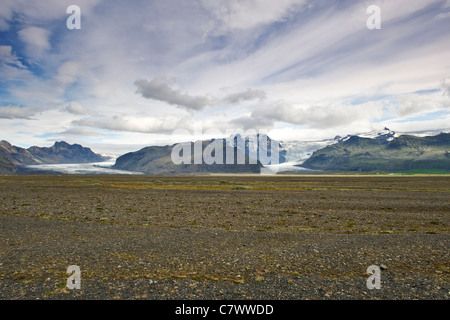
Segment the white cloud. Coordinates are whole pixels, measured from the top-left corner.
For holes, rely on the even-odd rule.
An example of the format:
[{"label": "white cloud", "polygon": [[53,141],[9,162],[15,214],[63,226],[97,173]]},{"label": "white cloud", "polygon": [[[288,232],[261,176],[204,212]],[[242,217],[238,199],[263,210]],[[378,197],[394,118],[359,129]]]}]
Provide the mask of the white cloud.
[{"label": "white cloud", "polygon": [[450,132],[448,123],[450,123],[450,114],[441,118],[423,121],[410,121],[404,122],[392,120],[385,123],[389,128],[395,131],[407,133],[410,132],[416,132],[427,131],[434,132],[439,131],[446,132]]},{"label": "white cloud", "polygon": [[14,0],[5,0],[3,1],[2,2],[2,8],[0,11],[0,31],[6,31],[9,29],[9,25],[8,21],[12,19],[13,15],[13,12]]},{"label": "white cloud", "polygon": [[[2,0],[0,14],[0,31],[4,31],[9,29],[10,25],[16,19],[22,22],[31,24],[47,22],[50,20],[58,20],[67,17],[66,10],[68,6],[74,4],[74,0],[42,0],[38,1],[20,0]],[[83,16],[88,16],[92,11],[102,0],[77,0],[76,3],[82,10]]]},{"label": "white cloud", "polygon": [[[98,128],[111,131],[107,136],[96,136],[103,141],[127,143],[159,131],[162,137],[179,127],[187,127],[195,121],[201,121],[211,128],[238,126],[249,128],[271,128],[281,135],[283,131],[299,137],[304,130],[309,137],[340,134],[370,127],[380,119],[404,120],[429,110],[445,110],[444,99],[433,98],[426,102],[429,95],[411,95],[411,92],[435,91],[441,87],[446,99],[450,93],[448,78],[450,50],[444,19],[433,19],[443,1],[420,1],[416,0],[345,2],[280,0],[218,1],[200,0],[196,3],[171,1],[109,2],[82,0],[77,2],[82,11],[82,30],[73,32],[58,30],[58,22],[65,29],[66,7],[73,3],[69,0],[30,1],[26,0],[3,0],[0,15],[0,31],[11,27],[9,38],[15,30],[21,30],[17,36],[25,46],[15,40],[0,47],[0,67],[5,103],[24,106],[43,106],[45,110],[54,109],[60,113],[45,112],[45,118],[17,110],[3,110],[3,118],[15,119],[37,118],[32,133],[65,132],[88,136]],[[366,29],[367,14],[365,10],[370,3],[380,5],[382,12],[382,30],[372,32]],[[154,77],[159,74],[177,78],[177,84],[168,78]],[[61,128],[60,116],[70,128]],[[8,130],[18,133],[19,127],[8,126]],[[27,68],[29,60],[39,64]],[[427,5],[435,5],[431,9],[423,10]]]},{"label": "white cloud", "polygon": [[418,94],[406,94],[408,95],[403,95],[398,98],[399,100],[397,111],[398,117],[403,117],[412,116],[423,113],[427,113],[435,111],[444,110],[450,110],[450,98],[437,94],[420,95]]},{"label": "white cloud", "polygon": [[223,1],[217,0],[203,0],[202,2],[205,8],[209,10],[222,25],[216,27],[215,33],[220,30],[225,32],[227,31],[251,29],[263,25],[286,19],[291,13],[297,9],[302,7],[307,1],[303,0],[248,0],[244,1],[236,0]]},{"label": "white cloud", "polygon": [[49,31],[43,28],[37,27],[27,27],[20,30],[18,33],[19,38],[24,42],[27,48],[27,52],[29,56],[33,57],[38,57],[42,55],[46,51],[50,49],[51,47],[49,39],[50,33]]},{"label": "white cloud", "polygon": [[68,61],[64,63],[58,68],[58,72],[54,79],[57,80],[57,81],[64,85],[68,85],[76,81],[82,70],[82,64],[77,61]]},{"label": "white cloud", "polygon": [[166,102],[169,104],[185,108],[189,110],[201,110],[209,106],[212,106],[218,103],[213,98],[205,96],[193,96],[174,89],[170,87],[171,81],[169,79],[162,77],[156,77],[150,81],[143,79],[134,81],[137,88],[137,93],[141,94],[144,98],[157,100]]},{"label": "white cloud", "polygon": [[267,93],[262,90],[252,89],[246,89],[248,90],[236,93],[233,93],[229,94],[221,100],[223,101],[221,102],[228,104],[235,104],[240,102],[258,99],[262,99],[266,98],[266,94]]},{"label": "white cloud", "polygon": [[37,113],[41,111],[41,109],[40,108],[12,106],[3,106],[1,107],[0,108],[0,119],[32,119]]},{"label": "white cloud", "polygon": [[[249,122],[251,118],[255,123],[260,122],[264,125],[277,122],[281,122],[298,125],[303,125],[312,128],[335,128],[352,125],[354,123],[362,121],[369,121],[375,119],[379,119],[383,113],[383,105],[378,103],[366,103],[362,105],[310,106],[296,106],[290,105],[283,101],[279,101],[275,103],[258,106],[247,119]],[[242,118],[237,121],[243,122],[246,118]]]},{"label": "white cloud", "polygon": [[9,46],[0,45],[0,63],[5,64],[13,65],[15,67],[24,68],[23,64],[22,63],[16,55],[16,54],[12,52],[12,48],[13,47]]},{"label": "white cloud", "polygon": [[85,128],[69,128],[69,129],[53,134],[56,136],[75,136],[98,137],[102,137],[106,135],[96,131],[84,129]]},{"label": "white cloud", "polygon": [[66,111],[75,115],[85,115],[89,114],[89,111],[80,104],[81,103],[75,102],[71,102],[65,107],[65,111]]},{"label": "white cloud", "polygon": [[441,80],[441,88],[443,95],[450,96],[450,77],[448,77]]},{"label": "white cloud", "polygon": [[0,81],[4,81],[6,84],[10,81],[25,80],[29,80],[31,77],[31,75],[27,68],[24,66],[21,60],[12,49],[12,46],[0,46],[0,71],[1,77]]},{"label": "white cloud", "polygon": [[150,117],[120,116],[114,116],[106,118],[101,118],[74,120],[71,125],[78,126],[82,126],[100,129],[104,129],[114,131],[121,131],[143,133],[159,133],[161,132],[170,133],[179,128],[186,128],[187,123],[185,123],[182,119],[174,117],[166,117],[162,118]]},{"label": "white cloud", "polygon": [[264,99],[266,95],[265,91],[254,89],[249,89],[240,92],[227,94],[224,98],[220,98],[208,96],[192,95],[185,93],[180,90],[172,88],[172,85],[176,82],[165,77],[156,77],[149,81],[145,79],[137,80],[134,83],[137,88],[137,92],[143,97],[147,99],[152,99],[165,102],[169,104],[184,108],[190,110],[200,111],[208,107],[212,107],[221,104],[236,104],[245,101],[260,99]]},{"label": "white cloud", "polygon": [[63,89],[59,87],[55,86],[51,83],[47,81],[43,81],[36,77],[32,77],[29,79],[25,79],[23,86],[12,87],[8,89],[11,95],[20,101],[21,105],[28,106],[38,106],[44,108],[55,108],[60,105],[64,103],[62,95],[63,93]]}]

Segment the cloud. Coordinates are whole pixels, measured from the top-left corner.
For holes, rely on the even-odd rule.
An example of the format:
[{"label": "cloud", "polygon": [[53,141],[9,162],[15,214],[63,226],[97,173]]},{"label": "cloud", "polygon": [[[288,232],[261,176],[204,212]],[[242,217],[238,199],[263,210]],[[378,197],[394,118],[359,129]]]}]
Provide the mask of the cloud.
[{"label": "cloud", "polygon": [[47,81],[45,81],[36,77],[32,77],[31,79],[24,79],[22,86],[13,86],[9,89],[9,93],[13,96],[19,101],[20,101],[20,105],[29,106],[38,106],[46,109],[55,107],[64,103],[62,93],[63,95],[63,89]]},{"label": "cloud", "polygon": [[11,20],[13,16],[13,12],[14,0],[5,0],[3,1],[2,2],[2,10],[0,10],[0,31],[6,31],[9,29],[9,25],[8,21]]},{"label": "cloud", "polygon": [[217,0],[203,0],[202,2],[205,8],[211,12],[216,19],[220,22],[220,26],[214,26],[225,32],[236,30],[242,30],[254,28],[263,25],[268,24],[286,19],[290,14],[304,5],[308,1],[302,0],[248,0],[244,1],[236,0],[223,1]]},{"label": "cloud", "polygon": [[230,94],[228,95],[224,98],[222,100],[223,103],[232,104],[238,103],[243,101],[247,101],[257,99],[262,99],[266,98],[266,94],[263,90],[247,89],[246,91]]},{"label": "cloud", "polygon": [[97,137],[101,137],[106,135],[95,131],[89,130],[82,128],[70,128],[66,130],[61,132],[55,133],[54,136],[60,136],[58,135],[67,136],[78,136]]},{"label": "cloud", "polygon": [[168,79],[164,77],[157,77],[149,81],[144,79],[136,80],[134,84],[137,88],[137,92],[147,99],[152,99],[162,101],[172,105],[185,108],[189,110],[201,110],[209,106],[217,104],[218,102],[207,96],[193,96],[171,88]]},{"label": "cloud", "polygon": [[[2,119],[39,119],[27,122],[30,138],[50,132],[94,133],[97,128],[112,131],[104,134],[111,143],[122,140],[124,144],[149,136],[148,142],[152,144],[155,131],[171,140],[171,130],[201,121],[213,127],[242,126],[249,128],[275,128],[281,133],[286,127],[323,136],[323,132],[332,135],[380,123],[380,118],[409,122],[418,119],[428,107],[435,111],[444,109],[445,99],[413,96],[398,98],[408,92],[429,92],[450,97],[449,79],[441,81],[442,92],[437,92],[440,80],[447,76],[450,56],[446,34],[449,19],[433,19],[443,11],[443,0],[410,0],[363,2],[344,1],[268,0],[199,0],[195,2],[163,1],[143,1],[123,3],[115,1],[77,0],[82,12],[82,30],[71,32],[65,28],[66,9],[72,0],[1,0],[0,31],[5,30],[0,36],[4,41],[0,47],[0,100],[6,105],[26,107],[0,110]],[[382,10],[382,30],[372,32],[366,28],[367,4],[379,4]],[[17,121],[2,121],[3,133],[20,136],[22,128],[16,127]],[[32,106],[45,106],[46,114],[34,116]],[[179,83],[167,78],[147,75],[172,75]],[[382,108],[387,104],[393,105],[389,111]],[[442,112],[427,117],[441,117]],[[181,120],[182,115],[195,118]]]},{"label": "cloud", "polygon": [[80,104],[77,102],[70,102],[65,108],[64,110],[75,115],[85,115],[89,114],[89,111]]},{"label": "cloud", "polygon": [[11,65],[15,67],[21,68],[25,68],[24,67],[22,63],[18,58],[15,53],[12,52],[12,48],[11,46],[7,46],[1,45],[0,48],[0,63],[2,64],[6,64]]},{"label": "cloud", "polygon": [[444,96],[450,96],[450,77],[448,77],[441,80],[441,89]]},{"label": "cloud", "polygon": [[72,125],[77,126],[82,126],[115,131],[120,131],[144,133],[170,133],[181,128],[186,128],[187,124],[184,120],[174,117],[157,118],[151,117],[116,116],[106,118],[84,119],[72,121]]},{"label": "cloud", "polygon": [[265,129],[269,129],[273,128],[276,121],[273,119],[263,117],[247,116],[243,116],[234,119],[230,121],[231,126],[234,127],[241,128],[245,130],[254,129],[254,130]]},{"label": "cloud", "polygon": [[83,65],[76,61],[68,61],[64,63],[58,68],[58,72],[56,76],[55,75],[55,80],[59,82],[64,85],[68,85],[76,81],[81,72]]},{"label": "cloud", "polygon": [[435,132],[439,131],[446,132],[450,132],[449,128],[450,118],[450,114],[436,119],[421,121],[422,120],[414,121],[401,121],[401,122],[393,120],[385,123],[387,127],[395,131],[408,133],[409,132],[421,132],[426,131]]},{"label": "cloud", "polygon": [[1,73],[0,82],[5,82],[8,86],[11,81],[30,79],[31,75],[29,71],[22,63],[21,59],[17,56],[15,52],[12,51],[12,46],[0,46],[0,75]]},{"label": "cloud", "polygon": [[40,108],[30,107],[8,106],[3,106],[1,107],[0,108],[0,119],[30,119],[39,112],[42,110]]},{"label": "cloud", "polygon": [[355,123],[368,121],[380,118],[383,113],[383,105],[378,103],[367,103],[360,105],[315,106],[294,106],[289,104],[282,100],[272,103],[268,103],[258,106],[252,111],[251,115],[237,118],[231,122],[241,125],[246,129],[255,128],[253,129],[272,127],[278,122],[296,125],[306,126],[310,128],[322,129],[335,128],[351,125]]},{"label": "cloud", "polygon": [[[9,30],[11,24],[17,21],[33,24],[36,23],[41,24],[51,20],[58,20],[68,16],[66,12],[67,7],[73,4],[74,0],[43,0],[39,1],[19,0],[1,0],[0,21],[0,31],[5,31]],[[89,15],[92,11],[102,0],[77,0],[76,3],[82,10],[83,17]]]},{"label": "cloud", "polygon": [[423,113],[427,113],[440,110],[450,109],[450,99],[445,96],[434,94],[421,95],[417,94],[406,94],[399,97],[397,112],[397,116],[401,117],[405,117],[417,114]]},{"label": "cloud", "polygon": [[259,99],[263,99],[266,97],[266,93],[262,90],[250,89],[240,92],[228,94],[223,98],[219,98],[199,95],[195,96],[173,89],[170,85],[174,82],[165,77],[156,77],[150,81],[143,79],[134,81],[134,83],[137,88],[137,92],[147,99],[152,99],[165,102],[169,104],[184,108],[190,110],[200,111],[206,108],[221,104],[235,104],[244,101]]},{"label": "cloud", "polygon": [[405,94],[392,97],[387,97],[383,100],[371,101],[355,104],[350,104],[343,101],[337,104],[329,104],[308,106],[306,105],[292,105],[283,100],[262,104],[255,107],[251,114],[233,119],[231,123],[242,126],[246,129],[270,128],[274,127],[276,123],[282,123],[315,129],[346,128],[350,131],[353,126],[360,126],[364,124],[376,123],[383,119],[386,121],[403,121],[404,118],[441,111],[450,110],[450,100],[447,96],[443,96],[436,92],[425,94]]},{"label": "cloud", "polygon": [[27,48],[27,51],[29,55],[34,57],[39,56],[43,53],[51,48],[49,39],[50,33],[48,30],[38,27],[28,27],[19,31],[18,34],[19,38],[24,42]]}]

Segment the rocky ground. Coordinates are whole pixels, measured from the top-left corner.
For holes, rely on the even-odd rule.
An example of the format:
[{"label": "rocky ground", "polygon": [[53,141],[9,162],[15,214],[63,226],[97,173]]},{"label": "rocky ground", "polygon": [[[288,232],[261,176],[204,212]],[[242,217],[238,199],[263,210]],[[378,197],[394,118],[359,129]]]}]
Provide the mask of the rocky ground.
[{"label": "rocky ground", "polygon": [[[240,299],[300,300],[309,299],[449,299],[449,245],[450,181],[448,177],[296,176],[256,176],[189,176],[183,177],[151,176],[0,176],[0,299],[189,299],[193,300]],[[366,283],[369,276],[366,271],[371,264],[381,267],[381,289],[368,290]],[[66,286],[70,264],[81,268],[81,290],[69,290]]]}]

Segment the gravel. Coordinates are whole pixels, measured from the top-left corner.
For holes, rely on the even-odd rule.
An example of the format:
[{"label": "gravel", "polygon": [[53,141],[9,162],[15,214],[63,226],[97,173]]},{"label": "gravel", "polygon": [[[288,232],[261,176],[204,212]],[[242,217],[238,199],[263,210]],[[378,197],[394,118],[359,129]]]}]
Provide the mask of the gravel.
[{"label": "gravel", "polygon": [[[396,210],[357,210],[351,217],[355,225],[337,229],[353,207],[368,208],[376,202],[360,203],[358,195],[369,198],[369,191],[312,190],[305,192],[290,190],[216,190],[212,188],[201,192],[180,187],[172,189],[108,189],[112,178],[94,178],[101,182],[99,186],[75,185],[76,178],[52,178],[60,180],[50,182],[31,177],[16,178],[8,176],[0,184],[2,202],[0,208],[0,299],[139,299],[162,300],[182,299],[199,300],[209,299],[270,300],[426,299],[447,300],[450,296],[449,269],[448,196],[448,182],[444,179],[432,185],[440,190],[425,198],[422,193],[403,190],[404,184],[397,188],[397,194],[373,191],[382,205]],[[71,264],[81,268],[81,290],[69,290],[66,286],[68,275],[66,271]],[[368,290],[366,283],[370,275],[365,273],[372,264],[381,268],[381,289]],[[308,201],[308,214],[298,208],[298,202],[306,203],[312,196],[319,210],[315,210]],[[360,225],[371,215],[370,232],[360,232]],[[291,207],[267,207],[275,199],[281,199]],[[184,214],[165,216],[181,203]],[[323,222],[331,217],[337,221],[331,231]],[[134,201],[136,209],[131,213],[121,208]],[[419,209],[402,209],[411,207],[405,199],[421,204]],[[228,228],[217,216],[223,213],[232,226]],[[255,200],[263,199],[267,206],[255,207]],[[390,221],[393,232],[386,232],[386,220]],[[97,210],[99,197],[103,199],[103,210]],[[188,204],[205,206],[203,211],[196,209]],[[411,224],[412,232],[403,226],[402,222]],[[221,199],[222,203],[212,202],[213,197]],[[301,182],[288,180],[287,185]],[[303,212],[290,214],[283,210]],[[67,210],[62,205],[71,202]],[[205,177],[203,184],[212,181]],[[319,228],[305,228],[313,224]],[[420,212],[430,213],[425,218]],[[160,177],[166,186],[169,182]],[[263,213],[250,215],[257,210]],[[237,223],[238,218],[247,223]]]}]

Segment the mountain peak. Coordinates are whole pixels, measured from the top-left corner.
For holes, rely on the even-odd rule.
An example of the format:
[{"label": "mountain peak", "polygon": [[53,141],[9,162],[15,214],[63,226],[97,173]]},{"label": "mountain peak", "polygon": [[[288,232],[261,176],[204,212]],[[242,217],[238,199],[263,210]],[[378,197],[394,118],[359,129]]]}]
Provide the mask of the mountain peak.
[{"label": "mountain peak", "polygon": [[55,147],[60,146],[70,146],[67,142],[63,141],[56,141],[54,144]]},{"label": "mountain peak", "polygon": [[1,140],[0,142],[0,146],[8,148],[11,148],[12,146],[9,142],[5,140]]},{"label": "mountain peak", "polygon": [[83,147],[81,145],[77,144],[70,144],[64,141],[56,141],[53,146],[53,148],[71,148],[82,149]]},{"label": "mountain peak", "polygon": [[6,174],[16,173],[21,170],[25,170],[24,172],[29,172],[23,168],[30,165],[49,164],[67,164],[82,163],[103,162],[107,158],[95,153],[90,149],[77,144],[71,145],[64,141],[56,141],[52,147],[43,147],[33,146],[27,149],[15,146],[4,140],[0,140],[0,174],[8,173]]},{"label": "mountain peak", "polygon": [[433,169],[450,170],[450,164],[448,152],[450,144],[450,134],[437,136],[416,137],[411,135],[405,135],[399,136],[393,131],[386,128],[383,132],[364,136],[357,135],[351,136],[343,143],[339,143],[332,146],[328,146],[315,152],[310,158],[303,163],[304,167],[317,170],[358,171],[402,171],[414,169]]},{"label": "mountain peak", "polygon": [[344,142],[355,136],[357,137],[364,138],[374,139],[380,142],[390,142],[394,140],[394,138],[398,137],[400,135],[386,127],[383,130],[379,131],[373,131],[365,133],[360,134],[348,135],[344,137],[338,136],[336,136],[334,140],[338,141],[339,143]]}]

